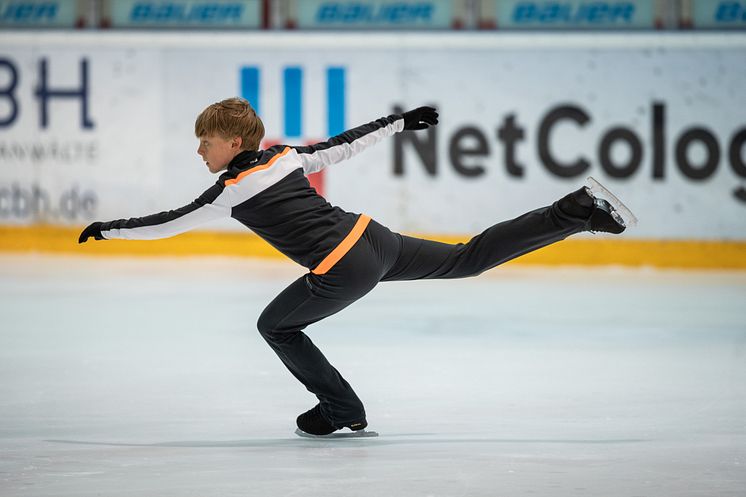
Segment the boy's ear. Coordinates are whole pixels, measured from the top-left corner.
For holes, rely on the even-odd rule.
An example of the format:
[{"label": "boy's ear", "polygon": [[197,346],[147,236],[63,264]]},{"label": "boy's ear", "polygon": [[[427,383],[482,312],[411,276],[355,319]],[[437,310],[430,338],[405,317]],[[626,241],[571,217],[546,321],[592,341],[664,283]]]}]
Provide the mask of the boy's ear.
[{"label": "boy's ear", "polygon": [[232,139],[231,145],[236,148],[241,149],[243,142],[242,137],[238,136],[237,136]]}]

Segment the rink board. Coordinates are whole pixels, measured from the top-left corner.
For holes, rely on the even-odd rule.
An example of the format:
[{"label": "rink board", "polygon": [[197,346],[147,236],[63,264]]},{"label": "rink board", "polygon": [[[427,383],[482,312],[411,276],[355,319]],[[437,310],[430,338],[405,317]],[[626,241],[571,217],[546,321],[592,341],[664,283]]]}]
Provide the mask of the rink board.
[{"label": "rink board", "polygon": [[[363,212],[397,231],[450,241],[467,239],[496,223],[549,203],[583,184],[587,175],[595,176],[626,202],[641,221],[620,238],[580,236],[521,261],[708,267],[742,267],[746,240],[746,99],[746,35],[735,33],[580,33],[570,34],[526,33],[413,34],[297,33],[23,33],[0,34],[0,170],[0,250],[72,251],[51,226],[71,234],[89,222],[146,215],[186,205],[215,181],[195,152],[194,117],[209,103],[237,94],[252,101],[268,129],[264,143],[310,144],[383,115],[425,104],[437,106],[441,124],[428,132],[396,135],[342,164],[326,168],[316,184],[330,202],[353,212]],[[253,256],[272,252],[228,218],[205,226],[204,231],[142,249],[134,245],[88,248],[82,253],[242,253],[244,245]]]}]

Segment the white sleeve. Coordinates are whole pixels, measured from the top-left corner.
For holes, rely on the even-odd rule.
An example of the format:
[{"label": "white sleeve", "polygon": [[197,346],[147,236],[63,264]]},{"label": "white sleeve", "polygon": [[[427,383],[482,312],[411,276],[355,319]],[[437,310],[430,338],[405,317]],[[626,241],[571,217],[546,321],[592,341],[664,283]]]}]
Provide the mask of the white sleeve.
[{"label": "white sleeve", "polygon": [[309,146],[293,147],[302,163],[305,175],[317,172],[329,165],[348,159],[389,136],[404,129],[404,121],[402,115],[391,115],[349,130],[326,141]]},{"label": "white sleeve", "polygon": [[180,208],[143,217],[117,220],[103,223],[101,227],[101,234],[106,239],[113,239],[148,240],[166,238],[188,231],[208,222],[217,219],[230,216],[232,209],[228,197],[228,193],[221,185],[216,184],[205,192],[193,202]]}]

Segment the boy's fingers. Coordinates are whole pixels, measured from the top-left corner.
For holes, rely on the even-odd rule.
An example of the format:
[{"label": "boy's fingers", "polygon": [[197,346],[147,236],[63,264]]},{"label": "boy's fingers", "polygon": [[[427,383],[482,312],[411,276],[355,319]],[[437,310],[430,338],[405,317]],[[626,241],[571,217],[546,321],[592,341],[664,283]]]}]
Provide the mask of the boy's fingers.
[{"label": "boy's fingers", "polygon": [[85,228],[81,233],[78,240],[78,244],[85,243],[91,236],[98,240],[103,238],[101,235],[100,229],[102,222],[94,222]]},{"label": "boy's fingers", "polygon": [[433,125],[438,123],[438,113],[434,111],[434,109],[431,110],[422,114],[421,120]]},{"label": "boy's fingers", "polygon": [[404,113],[405,124],[404,129],[409,130],[421,130],[438,123],[438,114],[435,108],[428,106],[422,106]]},{"label": "boy's fingers", "polygon": [[[428,125],[436,125],[438,122],[437,114],[435,115],[424,115],[419,118],[419,123],[426,123],[426,128],[427,126]],[[417,128],[420,129],[422,128]]]}]

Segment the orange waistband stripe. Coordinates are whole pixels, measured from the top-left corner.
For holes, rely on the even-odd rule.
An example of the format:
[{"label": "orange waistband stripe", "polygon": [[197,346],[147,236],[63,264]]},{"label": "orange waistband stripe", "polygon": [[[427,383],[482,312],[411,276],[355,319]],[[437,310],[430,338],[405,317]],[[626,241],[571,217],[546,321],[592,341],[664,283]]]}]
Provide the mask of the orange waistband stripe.
[{"label": "orange waistband stripe", "polygon": [[224,186],[228,186],[239,183],[242,179],[251,174],[270,168],[277,160],[285,155],[290,151],[290,147],[285,147],[283,151],[273,157],[266,164],[252,168],[239,174],[236,178],[225,181]]},{"label": "orange waistband stripe", "polygon": [[361,214],[353,228],[348,234],[321,262],[316,268],[311,272],[318,275],[322,275],[327,272],[352,248],[362,235],[371,220],[369,216]]}]

